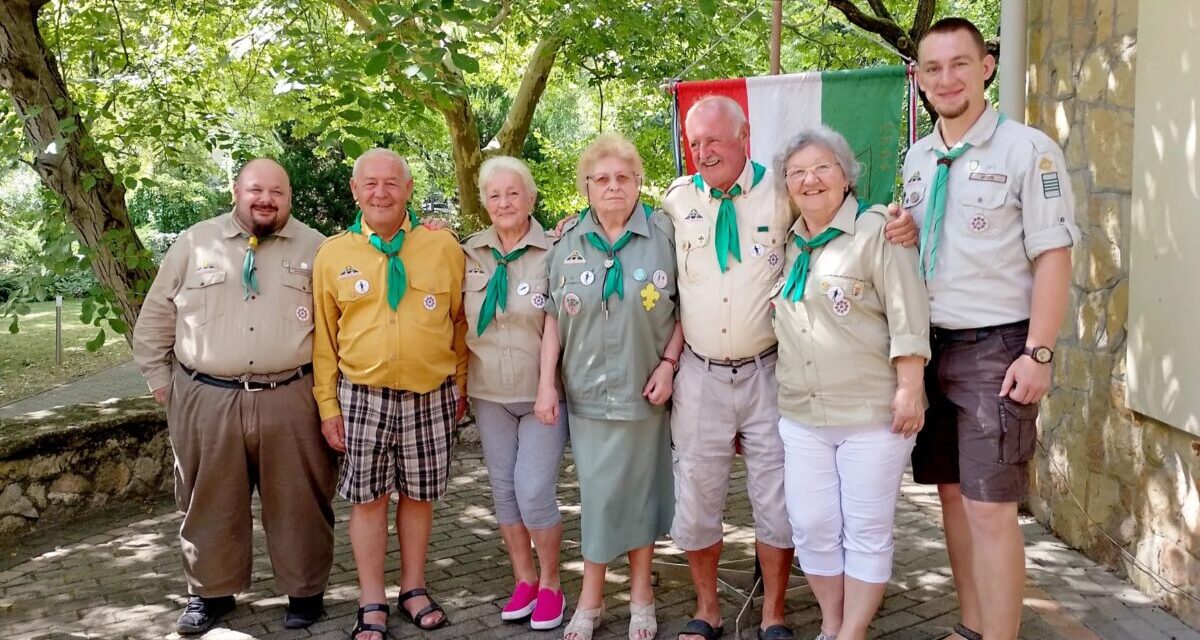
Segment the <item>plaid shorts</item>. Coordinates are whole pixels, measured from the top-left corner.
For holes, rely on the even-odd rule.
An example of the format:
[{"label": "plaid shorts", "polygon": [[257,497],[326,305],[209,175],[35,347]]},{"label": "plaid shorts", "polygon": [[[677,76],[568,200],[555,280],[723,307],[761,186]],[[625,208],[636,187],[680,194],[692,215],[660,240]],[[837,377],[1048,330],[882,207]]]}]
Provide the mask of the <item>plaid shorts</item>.
[{"label": "plaid shorts", "polygon": [[338,385],[338,399],[343,412],[346,448],[337,489],[340,496],[356,504],[367,503],[387,494],[394,488],[402,495],[414,500],[433,501],[441,499],[446,493],[451,461],[451,447],[459,392],[453,379],[449,378],[439,387],[427,393],[419,393],[358,385],[340,377]]}]

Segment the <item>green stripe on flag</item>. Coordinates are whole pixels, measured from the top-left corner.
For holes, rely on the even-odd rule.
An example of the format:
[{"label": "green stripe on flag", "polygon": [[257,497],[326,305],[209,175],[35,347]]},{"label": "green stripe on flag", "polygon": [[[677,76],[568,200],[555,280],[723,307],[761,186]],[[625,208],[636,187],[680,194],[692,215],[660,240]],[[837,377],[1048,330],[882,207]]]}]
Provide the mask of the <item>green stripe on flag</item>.
[{"label": "green stripe on flag", "polygon": [[822,72],[822,122],[845,136],[863,167],[863,173],[858,182],[859,196],[874,205],[892,202],[897,175],[902,116],[906,107],[904,97],[906,76],[904,66],[878,67],[862,70]]}]

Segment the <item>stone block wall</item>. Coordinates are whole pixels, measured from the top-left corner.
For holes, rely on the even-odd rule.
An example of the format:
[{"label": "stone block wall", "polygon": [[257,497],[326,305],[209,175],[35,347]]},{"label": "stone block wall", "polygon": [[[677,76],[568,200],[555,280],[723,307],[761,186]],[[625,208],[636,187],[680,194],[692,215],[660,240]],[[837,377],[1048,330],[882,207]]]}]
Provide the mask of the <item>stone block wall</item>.
[{"label": "stone block wall", "polygon": [[126,501],[154,497],[173,490],[173,458],[163,413],[148,397],[101,405],[85,405],[47,412],[38,417],[9,420],[0,425],[0,535],[8,536],[60,521],[117,500]]},{"label": "stone block wall", "polygon": [[1138,2],[1134,0],[1030,0],[1027,121],[1055,138],[1064,147],[1077,204],[1076,220],[1084,236],[1075,248],[1071,306],[1059,337],[1053,389],[1043,408],[1040,432],[1043,445],[1035,461],[1030,505],[1036,516],[1069,544],[1126,573],[1132,581],[1194,627],[1200,628],[1200,604],[1162,587],[1121,553],[1122,549],[1167,580],[1194,593],[1200,582],[1200,439],[1130,410],[1125,403],[1125,367],[1134,110]]}]

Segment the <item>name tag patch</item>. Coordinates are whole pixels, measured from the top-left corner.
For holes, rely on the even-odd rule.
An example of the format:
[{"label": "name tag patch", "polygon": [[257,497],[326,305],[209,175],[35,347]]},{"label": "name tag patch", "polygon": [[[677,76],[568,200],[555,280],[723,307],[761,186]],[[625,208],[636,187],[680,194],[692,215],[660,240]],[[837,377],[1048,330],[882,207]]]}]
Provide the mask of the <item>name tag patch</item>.
[{"label": "name tag patch", "polygon": [[995,173],[976,172],[969,174],[969,180],[989,182],[1000,184],[1005,184],[1007,181],[1007,175]]},{"label": "name tag patch", "polygon": [[581,254],[579,250],[573,250],[564,260],[564,264],[570,265],[571,264],[584,264],[587,262]]}]

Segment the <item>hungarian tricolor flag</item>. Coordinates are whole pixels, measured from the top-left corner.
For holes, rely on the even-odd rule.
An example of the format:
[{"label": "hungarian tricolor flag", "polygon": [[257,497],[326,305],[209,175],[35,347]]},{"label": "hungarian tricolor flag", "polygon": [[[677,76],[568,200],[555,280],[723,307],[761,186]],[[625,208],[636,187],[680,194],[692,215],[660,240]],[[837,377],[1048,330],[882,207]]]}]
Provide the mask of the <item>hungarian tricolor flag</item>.
[{"label": "hungarian tricolor flag", "polygon": [[863,167],[858,193],[872,203],[886,203],[892,201],[900,149],[902,117],[906,108],[904,95],[906,72],[905,66],[885,66],[853,71],[816,72],[722,80],[680,82],[674,85],[681,149],[687,173],[695,173],[695,166],[687,144],[684,117],[694,102],[708,95],[725,95],[737,101],[747,114],[750,126],[749,154],[752,159],[769,167],[797,131],[823,123],[845,136]]}]

